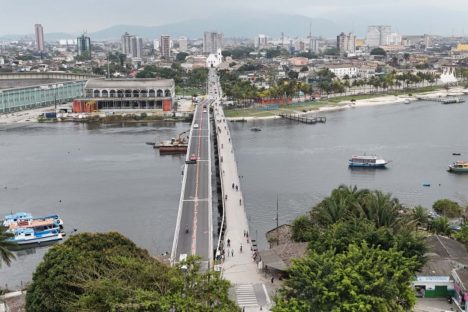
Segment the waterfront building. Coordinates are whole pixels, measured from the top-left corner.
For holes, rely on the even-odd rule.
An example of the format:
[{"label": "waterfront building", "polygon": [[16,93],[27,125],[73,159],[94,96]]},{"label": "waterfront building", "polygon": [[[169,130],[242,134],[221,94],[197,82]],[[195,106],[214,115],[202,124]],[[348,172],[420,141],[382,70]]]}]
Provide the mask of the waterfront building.
[{"label": "waterfront building", "polygon": [[357,77],[359,71],[357,67],[351,64],[338,64],[334,65],[332,64],[326,66],[329,70],[335,74],[335,76],[341,79],[345,77],[346,76],[351,78],[356,77]]},{"label": "waterfront building", "polygon": [[83,88],[86,81],[92,75],[84,74],[61,73],[57,72],[52,73],[48,72],[43,73],[37,72],[23,72],[21,73],[5,73],[0,75],[0,113],[8,113],[22,110],[31,109],[65,103],[71,101],[77,97],[83,96]]},{"label": "waterfront building", "polygon": [[180,36],[178,40],[179,46],[179,51],[182,52],[187,52],[188,48],[188,38],[184,36]]},{"label": "waterfront building", "polygon": [[90,37],[89,37],[84,34],[83,35],[77,38],[77,52],[78,56],[86,57],[87,58],[91,58],[91,41]]},{"label": "waterfront building", "polygon": [[387,45],[388,41],[388,38],[391,33],[391,26],[377,25],[373,25],[375,26],[368,26],[366,41],[367,46],[372,47],[377,47],[383,45]]},{"label": "waterfront building", "polygon": [[343,55],[346,54],[351,53],[355,53],[356,49],[356,37],[353,33],[345,34],[342,32],[341,34],[337,36],[337,49],[339,53]]},{"label": "waterfront building", "polygon": [[160,38],[160,42],[159,46],[161,55],[163,58],[170,58],[171,54],[171,37],[168,35],[161,35]]},{"label": "waterfront building", "polygon": [[213,53],[213,54],[217,53],[217,50],[220,49],[222,50],[223,46],[223,33],[211,32],[204,32],[203,43],[203,53],[210,54],[208,53]]},{"label": "waterfront building", "polygon": [[41,52],[44,51],[44,39],[43,28],[41,24],[35,24],[35,30],[36,46],[36,50]]},{"label": "waterfront building", "polygon": [[[119,110],[159,110],[167,112],[171,110],[173,105],[173,100],[175,96],[175,83],[173,79],[113,79],[95,78],[88,80],[85,86],[85,97],[81,98],[75,99],[73,106],[73,111],[77,112],[101,110],[108,110],[112,111]],[[87,108],[92,106],[92,109]]]}]

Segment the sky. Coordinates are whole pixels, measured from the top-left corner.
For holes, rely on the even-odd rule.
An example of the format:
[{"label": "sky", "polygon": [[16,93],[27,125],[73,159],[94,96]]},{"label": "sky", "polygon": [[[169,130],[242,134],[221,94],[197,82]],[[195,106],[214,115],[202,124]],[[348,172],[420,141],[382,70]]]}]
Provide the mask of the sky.
[{"label": "sky", "polygon": [[56,32],[79,33],[85,30],[91,33],[117,24],[153,26],[188,20],[208,18],[214,15],[248,12],[250,14],[297,14],[315,18],[327,19],[337,24],[345,31],[353,31],[358,34],[364,34],[366,25],[377,24],[389,24],[397,31],[407,34],[426,33],[446,35],[464,35],[465,29],[468,35],[468,0],[237,0],[233,1],[219,0],[72,0],[0,0],[0,35],[13,34],[29,34],[34,32],[34,24],[41,23],[46,33]]}]

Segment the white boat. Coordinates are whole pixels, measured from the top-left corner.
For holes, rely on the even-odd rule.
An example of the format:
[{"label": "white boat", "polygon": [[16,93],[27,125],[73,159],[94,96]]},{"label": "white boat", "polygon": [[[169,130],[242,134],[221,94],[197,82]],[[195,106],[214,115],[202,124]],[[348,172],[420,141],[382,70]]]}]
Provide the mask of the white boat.
[{"label": "white boat", "polygon": [[410,104],[410,99],[405,99],[404,102],[406,104]]},{"label": "white boat", "polygon": [[63,238],[62,234],[58,228],[49,229],[42,231],[36,231],[31,228],[17,228],[11,231],[15,236],[7,240],[21,246],[28,245],[38,245],[42,243],[51,242],[56,241],[64,239]]},{"label": "white boat", "polygon": [[348,163],[349,167],[371,168],[383,168],[390,162],[383,159],[378,158],[378,157],[373,155],[369,156],[365,155],[362,155],[358,156],[352,156],[352,158],[348,160]]}]

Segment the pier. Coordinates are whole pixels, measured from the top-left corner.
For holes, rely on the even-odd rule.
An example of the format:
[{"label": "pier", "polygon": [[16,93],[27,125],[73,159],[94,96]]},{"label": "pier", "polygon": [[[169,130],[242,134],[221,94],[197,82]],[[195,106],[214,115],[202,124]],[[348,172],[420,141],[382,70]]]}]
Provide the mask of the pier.
[{"label": "pier", "polygon": [[296,114],[290,114],[283,113],[279,114],[279,116],[285,119],[296,121],[303,123],[310,124],[322,123],[326,123],[326,117],[307,117],[302,115]]},{"label": "pier", "polygon": [[432,97],[418,97],[418,100],[431,101],[435,102],[439,102],[443,104],[450,104],[461,103],[465,102],[465,100],[459,97],[440,97],[436,98]]}]

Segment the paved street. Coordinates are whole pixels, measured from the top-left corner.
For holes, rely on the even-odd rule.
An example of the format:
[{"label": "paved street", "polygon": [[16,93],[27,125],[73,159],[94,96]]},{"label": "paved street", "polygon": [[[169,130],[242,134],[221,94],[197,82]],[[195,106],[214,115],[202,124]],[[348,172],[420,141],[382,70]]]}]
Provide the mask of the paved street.
[{"label": "paved street", "polygon": [[208,100],[198,103],[192,125],[187,160],[194,154],[197,159],[195,163],[185,164],[184,169],[184,178],[181,193],[182,194],[179,209],[178,222],[175,235],[173,247],[173,259],[177,262],[182,254],[191,255],[197,255],[203,258],[204,267],[207,266],[212,257],[212,211],[211,182],[211,163],[210,156],[211,142],[209,137],[210,131]]}]

